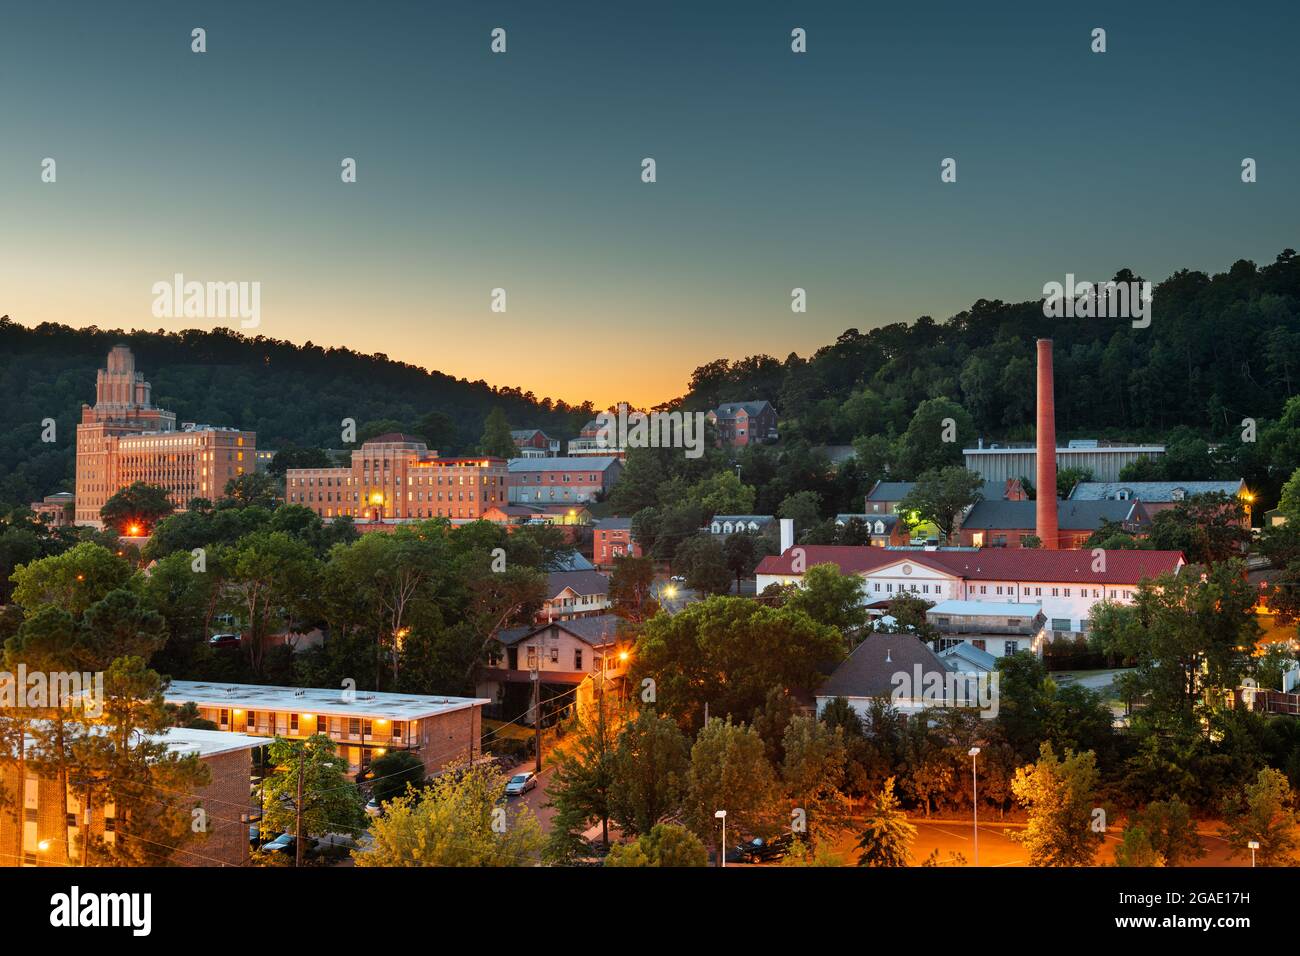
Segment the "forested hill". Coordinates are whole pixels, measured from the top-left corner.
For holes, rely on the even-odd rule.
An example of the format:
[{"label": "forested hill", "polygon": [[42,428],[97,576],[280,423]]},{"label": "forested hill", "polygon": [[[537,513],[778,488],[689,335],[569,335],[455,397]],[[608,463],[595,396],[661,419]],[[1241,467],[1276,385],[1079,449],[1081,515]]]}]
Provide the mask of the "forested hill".
[{"label": "forested hill", "polygon": [[[591,408],[535,400],[531,393],[454,378],[377,355],[242,335],[227,329],[173,333],[70,328],[56,323],[27,328],[3,316],[0,325],[0,504],[25,504],[53,491],[72,488],[76,426],[82,402],[93,403],[96,373],[113,345],[126,342],[136,355],[136,366],[152,384],[155,404],[176,412],[179,420],[255,429],[259,446],[277,449],[291,445],[339,448],[341,419],[354,418],[364,438],[367,424],[384,424],[419,434],[444,453],[470,450],[479,440],[487,413],[500,406],[512,427],[542,427],[555,437],[571,437],[592,414]],[[40,422],[47,417],[57,420],[57,442],[42,444]]]},{"label": "forested hill", "polygon": [[[1289,248],[1263,269],[1244,259],[1219,275],[1182,270],[1155,285],[1151,325],[1134,329],[1128,319],[1046,318],[1040,301],[1013,303],[981,300],[943,324],[927,317],[861,332],[852,328],[810,358],[757,355],[736,361],[721,359],[696,369],[684,404],[702,410],[720,402],[768,398],[782,416],[783,436],[800,436],[813,443],[847,443],[865,435],[901,434],[922,399],[943,398],[958,403],[969,412],[975,433],[989,439],[1019,439],[1032,437],[1035,388],[1035,338],[1054,338],[1057,429],[1060,437],[1164,438],[1170,429],[1183,425],[1210,440],[1240,435],[1242,418],[1275,419],[1288,398],[1300,392],[1300,258]],[[1103,282],[1107,276],[1077,276]],[[1065,275],[1044,278],[1063,283]]]}]

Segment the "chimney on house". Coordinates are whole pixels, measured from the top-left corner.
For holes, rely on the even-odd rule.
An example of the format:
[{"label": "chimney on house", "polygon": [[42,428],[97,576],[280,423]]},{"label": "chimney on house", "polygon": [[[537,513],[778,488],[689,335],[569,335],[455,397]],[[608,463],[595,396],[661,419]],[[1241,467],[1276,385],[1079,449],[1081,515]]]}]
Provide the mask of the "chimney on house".
[{"label": "chimney on house", "polygon": [[1038,339],[1037,344],[1037,414],[1036,437],[1036,536],[1040,539],[1042,548],[1054,550],[1059,548],[1059,542],[1056,485],[1056,447],[1054,405],[1053,347],[1051,339]]},{"label": "chimney on house", "polygon": [[794,546],[794,523],[793,519],[787,518],[780,518],[780,553],[785,554],[788,550]]}]

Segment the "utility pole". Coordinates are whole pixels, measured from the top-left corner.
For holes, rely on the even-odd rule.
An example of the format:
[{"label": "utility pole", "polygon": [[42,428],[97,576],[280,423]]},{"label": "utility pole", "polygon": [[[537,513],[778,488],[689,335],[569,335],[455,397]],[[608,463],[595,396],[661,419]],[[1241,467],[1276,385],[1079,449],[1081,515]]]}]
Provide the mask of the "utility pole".
[{"label": "utility pole", "polygon": [[542,768],[542,745],[540,699],[540,673],[538,668],[533,668],[530,675],[533,683],[533,712],[535,728],[535,772],[540,775]]},{"label": "utility pole", "polygon": [[300,746],[297,783],[297,795],[295,811],[295,866],[301,866],[302,862],[303,838],[303,805],[305,745]]}]

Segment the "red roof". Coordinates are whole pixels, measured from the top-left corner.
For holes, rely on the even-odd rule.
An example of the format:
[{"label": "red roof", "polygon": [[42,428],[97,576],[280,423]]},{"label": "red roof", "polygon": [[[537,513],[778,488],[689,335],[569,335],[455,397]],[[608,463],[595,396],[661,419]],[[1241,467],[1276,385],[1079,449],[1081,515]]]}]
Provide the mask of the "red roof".
[{"label": "red roof", "polygon": [[[805,567],[826,563],[836,564],[843,573],[867,573],[895,563],[908,562],[971,580],[1030,581],[1071,583],[1134,584],[1145,578],[1176,570],[1185,562],[1180,551],[1105,550],[1105,572],[1093,572],[1093,549],[1046,550],[1042,549],[982,549],[978,551],[901,551],[869,546],[829,546],[803,545]],[[768,556],[758,565],[756,574],[792,575],[793,548],[778,556]]]}]

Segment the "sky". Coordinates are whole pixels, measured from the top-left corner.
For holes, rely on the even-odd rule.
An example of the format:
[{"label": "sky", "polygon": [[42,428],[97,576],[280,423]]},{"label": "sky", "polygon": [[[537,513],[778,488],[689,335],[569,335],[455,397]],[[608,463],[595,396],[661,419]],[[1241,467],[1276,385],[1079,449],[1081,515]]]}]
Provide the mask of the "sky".
[{"label": "sky", "polygon": [[[260,282],[261,322],[250,334],[357,349],[570,402],[654,404],[684,394],[692,369],[721,356],[809,354],[846,330],[955,314],[979,299],[1028,300],[1068,273],[1103,280],[1124,266],[1156,282],[1181,267],[1221,272],[1241,257],[1265,263],[1300,240],[1300,136],[1293,70],[1300,11],[1293,3],[878,4],[855,2],[411,2],[9,2],[0,14],[0,312],[19,322],[148,329],[231,325],[230,319],[155,318],[153,285],[181,272],[187,280]],[[791,289],[807,289],[807,313],[791,313]],[[1257,160],[1258,182],[1241,183],[1242,158]],[[506,29],[506,54],[492,54],[490,31]],[[207,53],[191,52],[192,28],[206,29]],[[340,181],[343,158],[357,160],[357,182]],[[793,28],[807,31],[807,53],[791,52]],[[956,159],[957,182],[940,182],[943,159]],[[1093,28],[1106,29],[1106,53],[1091,52]],[[641,182],[644,157],[655,159],[657,182]],[[506,312],[490,311],[494,288],[506,289]],[[45,157],[57,161],[55,183],[40,180]]]}]

